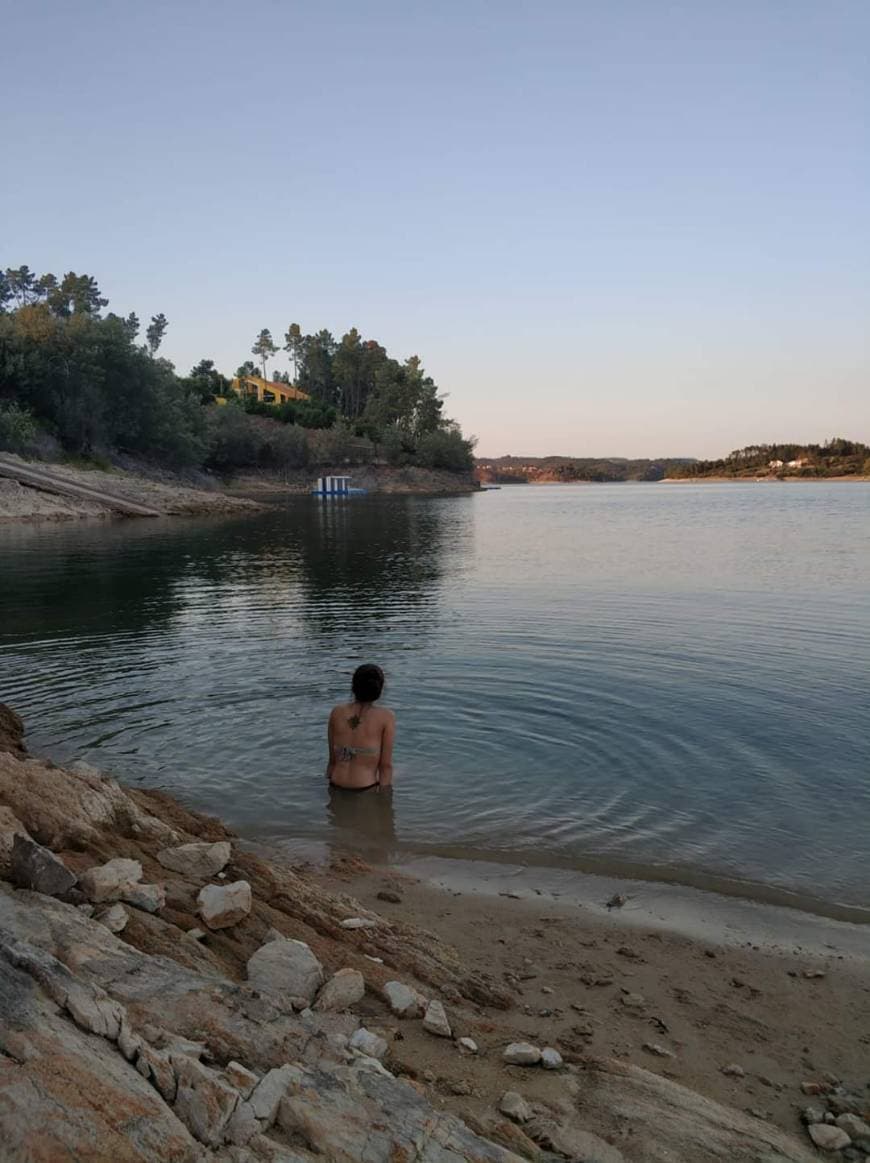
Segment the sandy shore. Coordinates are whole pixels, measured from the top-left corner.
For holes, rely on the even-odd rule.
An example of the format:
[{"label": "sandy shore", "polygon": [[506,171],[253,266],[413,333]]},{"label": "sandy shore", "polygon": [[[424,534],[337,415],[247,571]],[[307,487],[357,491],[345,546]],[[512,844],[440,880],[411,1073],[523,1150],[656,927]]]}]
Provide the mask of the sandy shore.
[{"label": "sandy shore", "polygon": [[[590,1056],[614,1057],[677,1081],[715,1100],[770,1121],[792,1133],[800,1133],[800,1112],[809,1102],[800,1085],[828,1074],[863,1089],[870,1060],[870,927],[824,920],[784,909],[756,906],[751,922],[738,923],[739,905],[698,893],[714,902],[706,939],[674,931],[656,894],[663,886],[627,885],[623,907],[578,907],[574,901],[502,879],[489,885],[466,869],[423,862],[424,876],[342,862],[312,873],[327,889],[351,891],[364,905],[406,923],[422,923],[442,941],[456,948],[462,961],[505,983],[515,996],[516,1008],[494,1020],[490,1014],[470,1022],[471,1035],[483,1046],[495,1048],[510,1038],[555,1046],[568,1061],[582,1062]],[[408,1056],[434,1073],[448,1107],[472,1118],[497,1098],[505,1079],[500,1063],[488,1054],[458,1067],[420,1030],[405,1032]],[[545,1075],[524,1076],[524,1096],[544,1099],[548,1084]],[[464,1078],[473,1087],[470,1096],[452,1094]],[[649,909],[640,907],[648,887],[656,902]],[[677,927],[690,928],[684,914]]]}]

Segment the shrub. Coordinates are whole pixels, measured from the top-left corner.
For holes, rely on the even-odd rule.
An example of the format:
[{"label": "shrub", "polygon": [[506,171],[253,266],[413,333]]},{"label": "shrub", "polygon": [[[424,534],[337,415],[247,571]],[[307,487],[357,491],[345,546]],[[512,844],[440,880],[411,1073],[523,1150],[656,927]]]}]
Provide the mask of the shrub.
[{"label": "shrub", "polygon": [[14,402],[0,404],[0,449],[23,454],[37,451],[42,433],[39,425],[31,413]]},{"label": "shrub", "polygon": [[283,470],[303,468],[309,461],[309,450],[308,443],[304,430],[294,426],[283,426],[275,425],[274,430],[263,435],[263,443],[259,452],[259,462],[262,467]]},{"label": "shrub", "polygon": [[236,404],[231,403],[210,410],[207,443],[207,465],[220,473],[243,467],[254,467],[257,463],[262,441],[253,419]]}]

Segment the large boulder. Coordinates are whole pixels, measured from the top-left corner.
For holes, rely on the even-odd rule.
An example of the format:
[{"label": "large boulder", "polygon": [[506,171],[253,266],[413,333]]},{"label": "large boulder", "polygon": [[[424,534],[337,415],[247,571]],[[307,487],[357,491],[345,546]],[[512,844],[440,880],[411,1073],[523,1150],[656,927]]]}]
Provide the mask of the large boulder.
[{"label": "large boulder", "polygon": [[157,860],[162,866],[175,872],[189,880],[198,881],[211,879],[223,870],[231,858],[232,849],[229,841],[214,842],[195,842],[161,850],[157,854]]},{"label": "large boulder", "polygon": [[291,939],[283,938],[268,942],[253,954],[247,963],[247,979],[253,987],[261,992],[286,999],[289,1007],[289,998],[304,998],[310,1005],[323,981],[323,968],[307,944]]},{"label": "large boulder", "polygon": [[21,834],[14,834],[10,862],[10,880],[18,887],[53,896],[63,896],[76,885],[77,878],[53,852]]},{"label": "large boulder", "polygon": [[104,833],[114,838],[129,835],[157,840],[165,844],[177,842],[178,837],[172,828],[143,810],[117,783],[91,768],[75,771],[58,768],[41,761],[6,753],[0,747],[0,803],[9,806],[33,839],[54,850],[73,848],[83,849],[101,842]]},{"label": "large boulder", "polygon": [[207,885],[198,893],[197,900],[200,916],[207,927],[214,930],[231,927],[242,920],[250,913],[252,905],[251,885],[246,881],[238,881],[227,885]]}]

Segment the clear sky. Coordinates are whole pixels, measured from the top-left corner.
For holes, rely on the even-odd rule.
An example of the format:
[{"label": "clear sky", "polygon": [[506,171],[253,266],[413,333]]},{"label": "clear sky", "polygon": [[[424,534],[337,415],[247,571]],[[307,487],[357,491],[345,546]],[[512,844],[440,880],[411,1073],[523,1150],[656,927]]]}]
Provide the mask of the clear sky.
[{"label": "clear sky", "polygon": [[479,438],[481,454],[718,455],[750,442],[845,435],[870,441],[870,150],[870,2],[861,0],[276,0],[0,1],[0,158],[0,264],[95,274],[117,312],[165,313],[171,322],[163,352],[184,372],[203,356],[231,374],[264,325],[281,337],[291,321],[340,335],[353,324],[401,358],[417,352],[448,397],[447,410]]}]

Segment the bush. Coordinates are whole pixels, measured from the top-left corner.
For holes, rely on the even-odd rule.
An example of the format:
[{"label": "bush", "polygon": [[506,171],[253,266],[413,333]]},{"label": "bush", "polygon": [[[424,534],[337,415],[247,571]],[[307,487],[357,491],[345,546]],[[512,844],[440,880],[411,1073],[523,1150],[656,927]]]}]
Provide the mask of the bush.
[{"label": "bush", "polygon": [[37,452],[42,431],[31,413],[14,402],[0,404],[0,449],[23,454]]},{"label": "bush", "polygon": [[447,428],[427,433],[420,438],[417,446],[415,459],[417,464],[423,467],[460,472],[471,471],[474,463],[473,452],[474,442],[464,438],[459,430]]},{"label": "bush", "polygon": [[207,446],[207,466],[219,472],[227,472],[237,468],[256,466],[262,441],[253,419],[237,405],[231,403],[211,409]]},{"label": "bush", "polygon": [[414,452],[414,446],[409,436],[395,427],[391,427],[384,432],[380,442],[380,449],[384,458],[388,464],[394,467],[400,467],[411,464]]},{"label": "bush", "polygon": [[259,462],[263,468],[272,468],[285,471],[304,467],[309,462],[309,451],[308,442],[304,431],[297,427],[275,425],[274,431],[264,435],[263,442],[259,452]]}]

